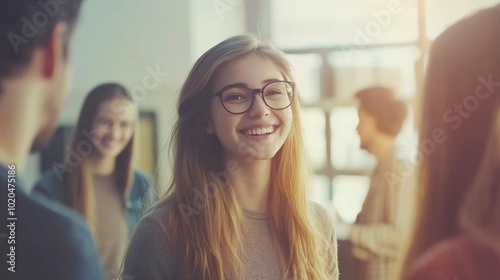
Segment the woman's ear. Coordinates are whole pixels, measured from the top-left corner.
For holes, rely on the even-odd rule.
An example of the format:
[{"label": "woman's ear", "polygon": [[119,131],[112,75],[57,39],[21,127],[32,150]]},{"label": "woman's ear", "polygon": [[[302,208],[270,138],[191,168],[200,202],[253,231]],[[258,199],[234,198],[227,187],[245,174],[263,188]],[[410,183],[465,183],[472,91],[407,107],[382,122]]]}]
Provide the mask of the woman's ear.
[{"label": "woman's ear", "polygon": [[214,128],[211,121],[209,120],[206,122],[205,131],[208,134],[214,134],[215,132]]}]

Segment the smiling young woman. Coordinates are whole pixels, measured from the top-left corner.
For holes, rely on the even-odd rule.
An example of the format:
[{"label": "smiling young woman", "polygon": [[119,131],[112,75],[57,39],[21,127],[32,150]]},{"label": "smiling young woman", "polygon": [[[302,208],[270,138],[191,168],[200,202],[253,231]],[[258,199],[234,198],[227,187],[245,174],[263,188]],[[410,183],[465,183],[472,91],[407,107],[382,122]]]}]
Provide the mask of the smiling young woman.
[{"label": "smiling young woman", "polygon": [[305,158],[301,127],[299,119],[299,107],[291,66],[284,56],[269,43],[254,36],[237,36],[225,40],[206,52],[194,65],[181,91],[178,104],[178,119],[173,132],[171,151],[173,155],[173,178],[169,190],[158,204],[150,210],[140,222],[131,242],[124,265],[123,276],[145,279],[338,279],[336,238],[331,218],[326,209],[307,200],[307,186],[309,171]]}]

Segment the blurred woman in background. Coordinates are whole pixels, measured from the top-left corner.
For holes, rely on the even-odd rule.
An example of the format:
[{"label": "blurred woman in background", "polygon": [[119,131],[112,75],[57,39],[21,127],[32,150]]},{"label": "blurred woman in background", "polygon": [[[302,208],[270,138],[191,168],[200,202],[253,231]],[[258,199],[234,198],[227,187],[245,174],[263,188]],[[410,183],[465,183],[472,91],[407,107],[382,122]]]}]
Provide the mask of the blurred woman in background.
[{"label": "blurred woman in background", "polygon": [[133,159],[136,129],[138,120],[138,109],[128,91],[122,85],[111,83],[98,86],[91,91],[84,102],[70,147],[67,151],[76,151],[79,155],[67,154],[64,170],[52,170],[44,174],[35,186],[33,192],[59,201],[74,209],[82,215],[88,223],[94,236],[108,279],[116,279],[118,275],[118,270],[127,248],[129,236],[136,224],[141,213],[147,191],[150,184],[150,178],[143,173],[134,169]]}]

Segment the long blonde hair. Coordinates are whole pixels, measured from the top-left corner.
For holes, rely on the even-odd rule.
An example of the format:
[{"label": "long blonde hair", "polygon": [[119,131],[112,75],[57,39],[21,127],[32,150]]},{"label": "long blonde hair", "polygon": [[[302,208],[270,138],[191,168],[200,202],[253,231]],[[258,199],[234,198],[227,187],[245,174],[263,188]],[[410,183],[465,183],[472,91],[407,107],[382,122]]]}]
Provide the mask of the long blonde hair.
[{"label": "long blonde hair", "polygon": [[[178,103],[178,119],[175,125],[170,145],[170,150],[173,157],[173,177],[172,182],[162,201],[170,200],[172,204],[167,220],[173,235],[169,237],[178,257],[179,269],[182,279],[240,279],[245,268],[239,258],[242,249],[241,230],[244,226],[242,211],[237,204],[234,190],[227,182],[224,173],[223,151],[220,143],[215,135],[205,133],[205,125],[210,112],[211,87],[216,71],[224,64],[252,53],[257,53],[270,60],[282,73],[287,80],[292,81],[292,71],[291,66],[280,51],[276,50],[271,44],[255,36],[245,35],[230,38],[220,43],[201,56],[193,67],[182,88]],[[280,249],[284,277],[292,277],[296,279],[326,279],[324,256],[319,253],[320,237],[313,221],[306,193],[307,181],[309,173],[305,159],[301,125],[299,119],[299,105],[296,98],[291,107],[294,116],[290,132],[284,144],[272,160],[270,190],[268,202],[271,232]]]},{"label": "long blonde hair", "polygon": [[[498,86],[488,85],[488,80],[498,83],[500,77],[500,5],[479,12],[453,25],[440,35],[433,44],[430,55],[422,103],[420,141],[419,149],[422,153],[421,163],[418,174],[416,216],[413,231],[402,268],[402,274],[407,273],[412,263],[421,254],[439,241],[458,234],[464,233],[496,249],[500,255],[500,173],[499,164],[500,156],[498,152],[500,141],[499,126],[500,90]],[[437,129],[442,129],[441,137],[435,142]],[[455,110],[461,107],[462,113]]]},{"label": "long blonde hair", "polygon": [[[89,136],[93,131],[93,125],[99,106],[107,101],[119,98],[133,102],[132,97],[124,87],[118,84],[112,83],[108,83],[97,86],[89,93],[84,102],[70,145],[72,151],[82,151],[82,143],[87,143],[91,145],[89,155],[80,155],[80,162],[67,175],[65,182],[67,189],[67,197],[69,206],[79,212],[86,220],[92,233],[96,232],[96,223],[94,195],[92,185],[92,176],[90,169],[88,156],[92,155],[96,149]],[[117,157],[115,161],[116,163],[114,172],[119,192],[125,206],[125,201],[130,185],[133,173],[133,166],[134,136],[133,136],[124,149]],[[67,156],[66,161],[66,166],[74,166],[74,160]],[[137,130],[137,124],[134,124],[134,135]],[[119,106],[113,106],[120,110]]]}]

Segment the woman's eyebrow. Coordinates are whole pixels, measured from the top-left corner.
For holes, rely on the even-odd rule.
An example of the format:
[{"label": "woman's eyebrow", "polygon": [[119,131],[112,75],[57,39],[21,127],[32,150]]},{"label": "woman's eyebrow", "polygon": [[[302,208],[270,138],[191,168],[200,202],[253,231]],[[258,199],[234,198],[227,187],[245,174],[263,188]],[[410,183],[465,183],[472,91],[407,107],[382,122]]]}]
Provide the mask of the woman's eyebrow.
[{"label": "woman's eyebrow", "polygon": [[272,79],[267,79],[262,82],[266,84],[267,84],[267,83],[279,81],[283,81],[282,80],[274,78],[270,78]]},{"label": "woman's eyebrow", "polygon": [[[249,87],[248,84],[244,83],[232,83],[234,84],[229,84],[221,88],[239,87],[241,86],[248,87]],[[262,81],[262,84],[266,84],[272,82],[281,81],[280,79],[272,78],[271,79],[267,79]]]},{"label": "woman's eyebrow", "polygon": [[245,83],[232,83],[234,84],[229,84],[222,87],[222,89],[233,87],[247,87],[249,86]]}]

